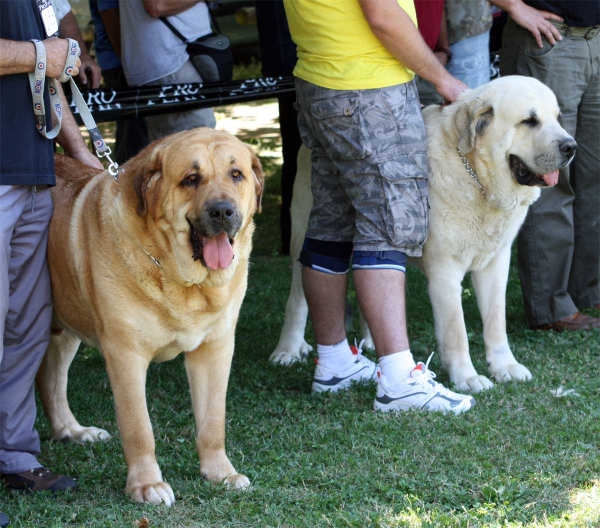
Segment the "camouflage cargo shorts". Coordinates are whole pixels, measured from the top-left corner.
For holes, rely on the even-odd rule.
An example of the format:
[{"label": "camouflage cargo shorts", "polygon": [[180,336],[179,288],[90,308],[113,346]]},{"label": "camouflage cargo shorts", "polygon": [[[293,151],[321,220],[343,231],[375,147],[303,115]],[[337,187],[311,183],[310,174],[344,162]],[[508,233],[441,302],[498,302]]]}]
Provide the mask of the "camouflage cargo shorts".
[{"label": "camouflage cargo shorts", "polygon": [[386,88],[354,91],[342,91],[323,88],[297,78],[296,85],[299,130],[304,144],[312,150],[312,182],[313,204],[306,236],[322,240],[353,242],[355,250],[372,251],[401,251],[410,256],[420,256],[427,237],[429,207],[428,202],[428,178],[429,170],[426,152],[426,134],[416,87],[414,81]]}]

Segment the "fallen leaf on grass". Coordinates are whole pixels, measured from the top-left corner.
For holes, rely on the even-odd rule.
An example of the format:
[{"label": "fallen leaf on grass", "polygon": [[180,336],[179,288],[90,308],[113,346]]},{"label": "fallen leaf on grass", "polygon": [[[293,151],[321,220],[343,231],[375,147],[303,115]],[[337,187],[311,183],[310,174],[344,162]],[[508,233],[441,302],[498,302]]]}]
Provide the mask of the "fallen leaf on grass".
[{"label": "fallen leaf on grass", "polygon": [[577,393],[576,394],[575,389],[570,389],[566,390],[564,386],[560,385],[557,389],[553,390],[550,390],[550,393],[554,396],[558,398],[567,396],[571,395],[572,396],[579,396],[581,395]]},{"label": "fallen leaf on grass", "polygon": [[149,528],[150,524],[149,525],[149,520],[145,517],[138,521],[136,519],[136,524],[138,528]]}]

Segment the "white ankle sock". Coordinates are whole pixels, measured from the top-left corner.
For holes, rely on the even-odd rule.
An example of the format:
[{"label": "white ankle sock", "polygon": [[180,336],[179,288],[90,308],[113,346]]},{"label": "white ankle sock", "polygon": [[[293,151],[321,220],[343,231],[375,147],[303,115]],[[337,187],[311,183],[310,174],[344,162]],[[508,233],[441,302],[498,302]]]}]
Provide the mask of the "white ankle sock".
[{"label": "white ankle sock", "polygon": [[393,354],[381,357],[378,362],[382,373],[385,377],[388,384],[392,385],[398,383],[404,383],[409,376],[411,371],[416,365],[411,352],[410,349],[394,353]]},{"label": "white ankle sock", "polygon": [[320,365],[334,372],[344,370],[347,364],[355,359],[348,343],[347,338],[343,341],[334,345],[323,345],[317,344],[318,361]]}]

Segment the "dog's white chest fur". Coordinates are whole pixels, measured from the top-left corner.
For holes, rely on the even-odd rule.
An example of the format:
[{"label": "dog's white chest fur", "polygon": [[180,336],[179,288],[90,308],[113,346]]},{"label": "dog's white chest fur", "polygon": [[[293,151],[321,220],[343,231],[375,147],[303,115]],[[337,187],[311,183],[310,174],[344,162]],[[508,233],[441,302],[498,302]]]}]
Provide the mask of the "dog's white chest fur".
[{"label": "dog's white chest fur", "polygon": [[426,257],[439,259],[440,254],[459,263],[464,272],[483,269],[496,257],[498,251],[511,243],[524,219],[528,207],[517,205],[511,210],[505,210],[487,204],[482,207],[480,202],[484,200],[484,196],[477,196],[475,202],[467,198],[463,200],[455,196],[452,204],[447,204],[445,195],[437,190],[432,189],[430,199],[431,211],[429,239],[424,249]]}]

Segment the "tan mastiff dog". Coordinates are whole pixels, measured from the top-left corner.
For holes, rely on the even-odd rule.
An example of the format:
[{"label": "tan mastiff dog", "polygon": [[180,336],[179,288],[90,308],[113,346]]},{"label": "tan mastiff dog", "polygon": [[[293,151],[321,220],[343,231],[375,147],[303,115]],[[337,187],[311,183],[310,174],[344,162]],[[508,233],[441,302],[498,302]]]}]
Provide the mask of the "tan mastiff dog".
[{"label": "tan mastiff dog", "polygon": [[[430,105],[423,112],[427,133],[430,173],[428,202],[430,206],[429,233],[421,259],[412,261],[425,272],[434,315],[436,333],[442,364],[449,374],[451,382],[460,391],[475,393],[493,387],[491,380],[476,371],[471,360],[461,300],[462,280],[470,271],[482,319],[488,372],[496,382],[531,380],[531,372],[514,357],[506,334],[505,299],[512,244],[531,204],[539,197],[542,188],[557,184],[559,170],[573,159],[577,144],[559,124],[559,107],[555,96],[549,88],[533,78],[511,76],[498,79],[461,95],[456,102],[443,108]],[[285,320],[278,345],[270,357],[271,362],[288,366],[302,359],[312,350],[303,337],[308,309],[302,288],[300,267],[297,263],[312,206],[310,150],[302,147],[298,156],[298,170],[293,190],[291,255],[294,267],[291,289],[286,308]],[[368,329],[363,323],[363,334],[367,348],[374,345]]]},{"label": "tan mastiff dog", "polygon": [[237,489],[250,485],[248,478],[235,470],[225,452],[225,413],[226,391],[234,347],[235,328],[247,285],[248,262],[254,226],[252,216],[260,207],[264,179],[259,159],[241,142],[230,134],[209,129],[196,129],[167,137],[152,144],[125,165],[116,182],[107,172],[99,172],[62,155],[56,158],[57,186],[53,191],[54,215],[50,226],[49,257],[55,315],[53,325],[63,331],[54,333],[37,381],[54,438],[93,441],[110,438],[105,430],[80,425],[69,408],[67,397],[67,371],[81,341],[99,349],[104,356],[116,407],[116,414],[128,471],[126,493],[139,502],[174,504],[174,493],[164,479],[155,457],[155,444],[145,396],[146,373],[150,362],[171,360],[183,351],[197,429],[196,443],[202,476],[215,483],[224,482]]}]

